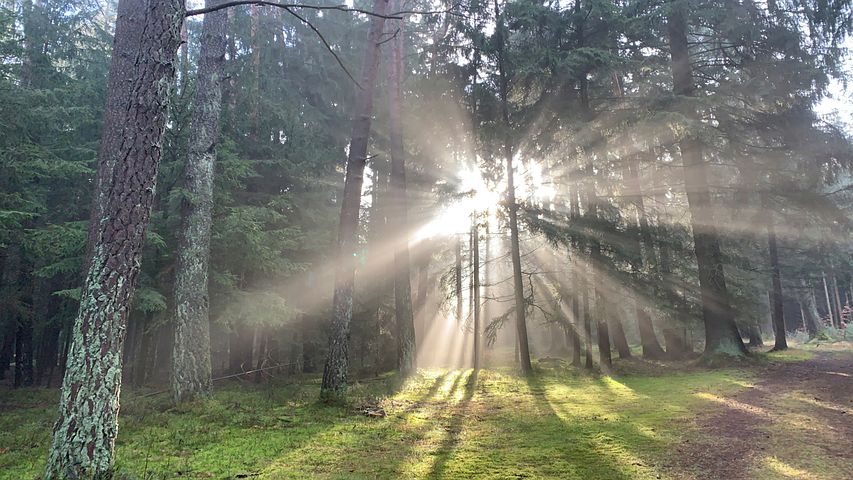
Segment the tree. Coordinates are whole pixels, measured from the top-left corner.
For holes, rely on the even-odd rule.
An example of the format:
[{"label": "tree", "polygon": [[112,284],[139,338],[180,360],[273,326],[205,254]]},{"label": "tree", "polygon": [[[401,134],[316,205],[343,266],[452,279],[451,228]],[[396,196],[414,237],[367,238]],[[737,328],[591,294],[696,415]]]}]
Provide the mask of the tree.
[{"label": "tree", "polygon": [[367,153],[373,107],[373,98],[379,61],[379,49],[385,21],[384,15],[389,0],[374,0],[373,13],[380,15],[371,17],[368,35],[366,42],[355,109],[352,116],[351,137],[346,166],[346,173],[339,225],[333,306],[333,314],[329,339],[329,350],[325,364],[320,396],[329,399],[342,398],[346,391],[348,366],[348,346],[353,307],[354,273],[355,268],[353,256],[357,241],[357,231],[359,220],[359,210],[364,169],[367,159]]},{"label": "tree", "polygon": [[[218,141],[226,42],[227,15],[225,9],[206,13],[203,22],[196,87],[193,103],[193,115],[190,127],[189,148],[184,172],[185,196],[182,202],[182,217],[180,241],[176,254],[174,315],[175,335],[172,358],[172,392],[175,403],[179,403],[210,394],[211,377],[208,277],[213,199],[214,166]],[[208,0],[207,7],[218,5],[223,0]]]},{"label": "tree", "polygon": [[523,373],[528,374],[532,372],[525,315],[526,315],[527,303],[524,296],[518,222],[518,204],[516,200],[513,163],[514,149],[510,134],[511,125],[509,115],[508,96],[509,80],[505,62],[505,46],[508,34],[498,4],[498,0],[494,0],[494,10],[497,26],[495,31],[498,68],[502,126],[504,130],[503,141],[503,153],[506,171],[506,204],[510,234],[510,250],[513,272],[513,284],[515,304],[516,333],[519,349],[520,366]]},{"label": "tree", "polygon": [[[170,85],[175,73],[175,61],[185,9],[183,0],[157,2],[151,5],[123,0],[119,3],[114,56],[109,84],[117,89],[116,76],[127,74],[121,53],[132,52],[134,74],[127,97],[110,93],[105,116],[110,117],[110,110],[119,109],[125,115],[113,115],[117,122],[105,125],[102,143],[109,145],[101,153],[99,174],[104,175],[98,183],[95,202],[103,211],[91,231],[86,277],[81,295],[80,309],[73,328],[61,393],[59,417],[54,427],[53,441],[44,478],[88,478],[109,476],[112,470],[121,380],[121,357],[127,319],[140,268],[142,247],[151,212],[164,132]],[[137,38],[128,27],[141,21],[143,33]],[[110,141],[121,136],[121,143]]]},{"label": "tree", "polygon": [[[707,177],[707,170],[700,141],[693,133],[686,133],[679,143],[684,169],[684,178],[693,232],[695,256],[698,264],[703,319],[705,327],[705,355],[709,357],[722,353],[734,355],[744,355],[747,351],[734,320],[726,285],[719,237],[713,216]],[[689,100],[694,94],[687,35],[687,3],[683,0],[675,0],[670,6],[667,24],[672,62],[673,91],[679,98],[681,112],[687,119],[695,119],[696,115]]]},{"label": "tree", "polygon": [[[416,349],[414,319],[412,307],[410,259],[408,244],[408,203],[406,185],[406,173],[402,125],[402,78],[404,67],[403,20],[395,20],[390,23],[394,29],[388,65],[388,115],[391,148],[390,197],[391,202],[390,231],[396,234],[396,244],[394,248],[394,281],[395,315],[397,327],[398,359],[398,369],[404,378],[416,372]],[[391,9],[399,10],[400,2],[395,0]]]},{"label": "tree", "polygon": [[772,288],[770,293],[771,313],[775,340],[772,351],[781,351],[788,348],[786,336],[786,329],[783,308],[783,298],[781,282],[781,275],[778,255],[777,238],[772,213],[768,212],[767,215],[766,225],[769,260],[772,272]]}]

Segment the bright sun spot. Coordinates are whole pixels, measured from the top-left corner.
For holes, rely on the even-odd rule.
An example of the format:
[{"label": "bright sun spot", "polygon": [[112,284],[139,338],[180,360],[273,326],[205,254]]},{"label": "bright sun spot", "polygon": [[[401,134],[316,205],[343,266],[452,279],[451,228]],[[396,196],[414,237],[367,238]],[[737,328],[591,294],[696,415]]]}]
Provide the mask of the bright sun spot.
[{"label": "bright sun spot", "polygon": [[[502,198],[501,194],[506,188],[504,181],[493,187],[487,184],[480,171],[474,168],[466,168],[457,174],[459,189],[457,193],[463,196],[445,207],[428,223],[418,230],[409,242],[413,245],[429,238],[461,234],[466,234],[470,231],[473,214],[484,215],[492,225],[496,220],[497,210]],[[548,203],[553,201],[556,193],[553,184],[543,171],[542,165],[534,161],[530,161],[525,165],[519,157],[514,163],[514,169],[518,172],[519,180],[516,186],[516,198],[531,200],[537,203]]]},{"label": "bright sun spot", "polygon": [[498,191],[488,186],[478,170],[471,168],[458,172],[459,185],[460,185],[458,193],[465,195],[444,208],[434,218],[415,233],[410,243],[415,244],[426,239],[434,237],[466,233],[471,229],[472,214],[494,216],[501,197]]}]

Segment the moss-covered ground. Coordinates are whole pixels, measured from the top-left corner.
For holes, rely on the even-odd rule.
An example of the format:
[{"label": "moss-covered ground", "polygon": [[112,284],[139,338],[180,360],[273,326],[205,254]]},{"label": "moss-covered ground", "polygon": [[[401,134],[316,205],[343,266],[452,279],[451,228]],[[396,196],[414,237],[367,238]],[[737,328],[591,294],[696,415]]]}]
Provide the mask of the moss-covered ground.
[{"label": "moss-covered ground", "polygon": [[[317,403],[318,385],[314,377],[289,385],[257,385],[248,382],[219,385],[213,399],[175,408],[164,395],[145,397],[130,392],[123,396],[116,468],[119,478],[159,479],[164,478],[522,478],[599,479],[692,478],[696,472],[679,459],[679,447],[705,435],[695,418],[720,407],[719,400],[733,397],[754,386],[760,366],[711,370],[694,368],[664,369],[625,368],[626,373],[612,377],[587,374],[559,365],[537,365],[535,376],[525,378],[506,370],[425,370],[402,386],[391,376],[361,382],[351,388],[349,405],[330,406]],[[43,469],[58,394],[41,389],[0,392],[0,479],[37,478]],[[757,478],[797,478],[798,469],[815,478],[845,478],[841,461],[819,468],[807,462],[796,461],[797,432],[781,431],[775,425],[767,427],[772,435],[755,437],[779,455],[764,455]],[[778,400],[797,421],[809,423],[811,410],[827,406],[786,397]],[[772,356],[758,363],[798,362],[809,353],[797,350]],[[384,411],[385,416],[366,416],[363,410]],[[804,448],[801,455],[816,456]]]}]

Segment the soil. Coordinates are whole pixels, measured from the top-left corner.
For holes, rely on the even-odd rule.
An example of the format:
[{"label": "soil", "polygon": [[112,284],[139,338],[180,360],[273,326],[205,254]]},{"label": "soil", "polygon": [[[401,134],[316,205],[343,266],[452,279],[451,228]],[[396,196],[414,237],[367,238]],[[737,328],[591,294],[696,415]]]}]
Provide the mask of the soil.
[{"label": "soil", "polygon": [[755,385],[733,396],[718,399],[719,406],[699,415],[696,421],[699,434],[696,441],[685,443],[674,456],[678,459],[677,470],[688,473],[687,478],[733,480],[753,478],[759,459],[771,453],[769,427],[780,421],[781,415],[793,411],[775,402],[783,396],[795,393],[809,400],[795,411],[801,414],[806,407],[806,414],[832,429],[823,437],[805,439],[795,435],[777,436],[773,442],[789,442],[792,446],[785,451],[796,451],[796,445],[804,441],[819,443],[827,455],[843,458],[853,466],[853,449],[844,441],[838,442],[830,439],[853,439],[853,355],[817,353],[814,359],[794,363],[782,362],[760,367]]}]

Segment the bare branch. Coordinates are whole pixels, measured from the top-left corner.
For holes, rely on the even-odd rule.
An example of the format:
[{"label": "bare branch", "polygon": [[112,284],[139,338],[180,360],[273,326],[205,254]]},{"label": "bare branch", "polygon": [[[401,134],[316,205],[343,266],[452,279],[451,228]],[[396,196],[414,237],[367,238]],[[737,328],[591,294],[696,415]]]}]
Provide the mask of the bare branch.
[{"label": "bare branch", "polygon": [[363,88],[354,77],[337,54],[333,50],[331,46],[320,31],[309,21],[295,12],[289,7],[282,7],[289,13],[298,19],[311,29],[318,37],[324,45],[326,49],[330,52],[336,61],[346,74],[360,89]]},{"label": "bare branch", "polygon": [[348,7],[345,5],[335,5],[327,6],[319,5],[299,4],[283,3],[267,0],[236,0],[198,9],[187,10],[186,17],[200,15],[231,7],[246,5],[251,5],[268,6],[285,9],[291,13],[297,8],[324,11],[338,11],[356,13],[360,13],[365,15],[387,19],[394,19],[398,20],[403,19],[403,15],[412,14],[426,15],[441,14],[448,14],[461,16],[460,12],[455,12],[450,9],[439,11],[422,11],[410,10],[395,12],[388,14],[379,14],[364,9]]}]

